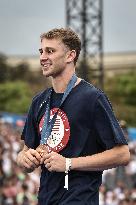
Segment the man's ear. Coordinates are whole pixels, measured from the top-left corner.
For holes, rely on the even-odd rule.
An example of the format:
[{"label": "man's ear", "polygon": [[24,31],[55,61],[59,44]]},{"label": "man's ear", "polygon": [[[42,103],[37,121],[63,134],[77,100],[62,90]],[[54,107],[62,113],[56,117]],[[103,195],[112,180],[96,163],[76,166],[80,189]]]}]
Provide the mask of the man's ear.
[{"label": "man's ear", "polygon": [[67,52],[66,61],[68,63],[74,62],[74,60],[76,56],[76,51],[74,50],[69,51]]}]

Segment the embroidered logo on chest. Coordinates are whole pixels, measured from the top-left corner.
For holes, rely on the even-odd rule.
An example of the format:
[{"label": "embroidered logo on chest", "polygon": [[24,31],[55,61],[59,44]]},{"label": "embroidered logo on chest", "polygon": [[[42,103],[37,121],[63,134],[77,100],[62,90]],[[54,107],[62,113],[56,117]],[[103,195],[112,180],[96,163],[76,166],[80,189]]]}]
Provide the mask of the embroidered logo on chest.
[{"label": "embroidered logo on chest", "polygon": [[[68,119],[65,113],[60,109],[57,115],[57,117],[54,125],[50,136],[49,137],[47,141],[47,145],[49,152],[54,151],[54,152],[58,152],[64,148],[67,144],[69,140],[70,134],[70,128]],[[51,120],[57,110],[57,108],[52,108],[50,112],[50,118]],[[39,130],[41,134],[44,119],[44,115],[40,121],[39,126]]]}]

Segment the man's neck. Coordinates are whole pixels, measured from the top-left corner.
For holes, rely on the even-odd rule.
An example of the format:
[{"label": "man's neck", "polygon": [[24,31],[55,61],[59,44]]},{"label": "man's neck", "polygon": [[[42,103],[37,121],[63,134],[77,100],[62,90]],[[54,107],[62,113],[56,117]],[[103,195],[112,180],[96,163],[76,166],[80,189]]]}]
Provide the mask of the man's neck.
[{"label": "man's neck", "polygon": [[60,75],[54,78],[52,78],[52,84],[53,88],[56,93],[64,93],[64,91],[65,91],[67,86],[69,82],[72,77],[72,76],[74,73],[75,72],[71,73],[70,74],[66,76],[67,75]]},{"label": "man's neck", "polygon": [[[64,72],[63,72],[59,75],[55,77],[51,77],[51,80],[53,88],[56,93],[64,93],[70,80],[75,72],[75,68],[73,66],[73,70],[72,68],[65,69]],[[80,80],[78,77],[76,84],[78,84]]]}]

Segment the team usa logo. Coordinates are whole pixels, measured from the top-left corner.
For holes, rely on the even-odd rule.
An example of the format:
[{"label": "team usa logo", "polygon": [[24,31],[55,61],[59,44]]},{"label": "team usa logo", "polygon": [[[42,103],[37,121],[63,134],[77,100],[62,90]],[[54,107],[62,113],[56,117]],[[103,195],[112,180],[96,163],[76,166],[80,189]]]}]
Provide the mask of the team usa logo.
[{"label": "team usa logo", "polygon": [[[67,144],[69,140],[70,134],[70,128],[68,119],[65,113],[60,109],[58,112],[56,120],[54,125],[50,136],[49,137],[47,141],[47,145],[49,152],[54,151],[54,152],[58,152],[64,148]],[[50,116],[51,120],[52,118],[57,110],[59,109],[55,108],[52,108],[50,112]],[[39,130],[41,133],[43,124],[44,119],[44,115],[40,121],[39,126]]]}]

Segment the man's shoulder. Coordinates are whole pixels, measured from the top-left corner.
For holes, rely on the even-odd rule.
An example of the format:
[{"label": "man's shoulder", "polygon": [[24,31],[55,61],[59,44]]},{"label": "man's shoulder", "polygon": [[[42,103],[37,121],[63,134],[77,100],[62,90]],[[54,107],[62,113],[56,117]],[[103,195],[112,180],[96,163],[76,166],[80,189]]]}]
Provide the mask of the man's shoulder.
[{"label": "man's shoulder", "polygon": [[51,88],[48,88],[38,93],[33,97],[31,105],[33,108],[33,109],[37,110],[41,109],[39,108],[42,107],[44,103],[45,104],[48,98],[48,96],[50,92]]},{"label": "man's shoulder", "polygon": [[[87,89],[84,90],[87,90],[87,99],[91,100],[96,105],[101,104],[101,105],[106,107],[107,110],[107,105],[109,108],[109,104],[111,109],[112,107],[112,105],[109,99],[107,94],[102,90],[100,88],[96,87],[90,83],[89,83],[85,81],[85,86],[86,84]],[[98,104],[96,103],[98,102]]]},{"label": "man's shoulder", "polygon": [[83,89],[82,87],[84,94],[85,94],[89,96],[94,96],[99,97],[102,93],[103,95],[103,91],[92,84],[84,80],[83,81]]},{"label": "man's shoulder", "polygon": [[34,103],[38,101],[43,101],[41,100],[45,99],[49,92],[51,88],[48,88],[39,92],[34,96],[32,100],[33,102]]}]

